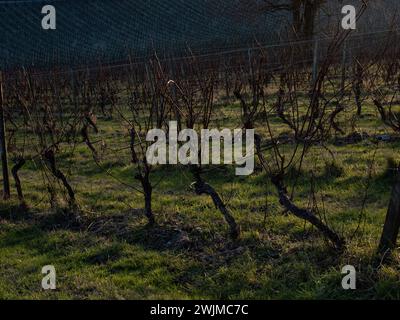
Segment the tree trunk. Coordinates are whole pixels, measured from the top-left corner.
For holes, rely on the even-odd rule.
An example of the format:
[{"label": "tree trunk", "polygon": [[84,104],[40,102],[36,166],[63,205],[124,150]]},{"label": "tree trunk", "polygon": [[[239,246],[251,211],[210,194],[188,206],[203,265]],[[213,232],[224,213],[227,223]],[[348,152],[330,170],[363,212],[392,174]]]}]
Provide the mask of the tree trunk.
[{"label": "tree trunk", "polygon": [[399,231],[400,225],[400,175],[397,171],[396,176],[396,181],[393,188],[390,202],[383,231],[382,234],[379,246],[379,253],[384,254],[388,252],[395,247]]},{"label": "tree trunk", "polygon": [[11,170],[15,183],[16,191],[17,189],[18,198],[20,202],[20,206],[22,207],[26,207],[26,205],[24,199],[21,182],[18,173],[18,171],[25,165],[26,161],[21,157],[19,157],[16,161],[15,165],[13,166]]},{"label": "tree trunk", "polygon": [[145,214],[148,220],[148,225],[151,226],[155,224],[155,220],[154,215],[152,209],[152,188],[151,184],[149,180],[149,174],[147,173],[143,175],[137,175],[136,178],[137,179],[141,182],[144,194],[145,206]]},{"label": "tree trunk", "polygon": [[82,138],[83,136],[84,141],[88,147],[91,151],[95,162],[99,162],[99,158],[97,152],[90,139],[88,129],[88,124],[85,124],[82,129],[81,132]]},{"label": "tree trunk", "polygon": [[49,168],[51,172],[56,178],[60,180],[67,191],[69,196],[69,204],[74,206],[75,202],[75,194],[72,188],[64,174],[57,168],[54,153],[52,150],[47,150],[44,154],[45,157],[49,165]]},{"label": "tree trunk", "polygon": [[297,207],[290,199],[287,194],[286,189],[283,185],[281,181],[282,179],[278,177],[273,177],[271,180],[278,190],[280,203],[290,212],[296,216],[309,222],[325,235],[335,246],[338,250],[342,250],[345,246],[345,240],[332,230],[325,224],[314,214],[311,211]]},{"label": "tree trunk", "polygon": [[230,228],[230,235],[233,240],[238,239],[240,235],[240,228],[237,224],[234,218],[226,207],[224,203],[215,189],[208,184],[203,181],[200,176],[199,169],[194,169],[194,176],[196,180],[193,185],[195,189],[196,194],[201,195],[206,194],[204,195],[209,195],[212,199],[215,205],[223,215]]}]

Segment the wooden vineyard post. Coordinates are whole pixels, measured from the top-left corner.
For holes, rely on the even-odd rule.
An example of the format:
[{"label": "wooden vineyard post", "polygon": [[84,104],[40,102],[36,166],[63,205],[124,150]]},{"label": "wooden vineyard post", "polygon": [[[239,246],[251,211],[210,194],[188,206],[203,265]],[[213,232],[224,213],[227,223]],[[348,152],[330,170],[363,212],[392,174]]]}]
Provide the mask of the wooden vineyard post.
[{"label": "wooden vineyard post", "polygon": [[253,65],[252,54],[252,50],[253,49],[249,48],[247,53],[248,55],[248,61],[250,73],[251,79],[253,82],[254,78]]},{"label": "wooden vineyard post", "polygon": [[343,95],[345,91],[346,79],[346,71],[347,53],[347,45],[346,40],[343,45],[342,57],[341,74],[341,89]]},{"label": "wooden vineyard post", "polygon": [[6,133],[5,130],[4,107],[3,84],[2,73],[0,70],[0,146],[1,158],[3,177],[3,199],[6,200],[10,198],[10,188],[9,175],[7,155]]},{"label": "wooden vineyard post", "polygon": [[317,38],[314,39],[313,50],[313,58],[312,73],[312,77],[313,85],[316,83],[318,75],[318,70],[319,46],[319,42]]},{"label": "wooden vineyard post", "polygon": [[387,215],[379,246],[379,254],[385,254],[395,247],[399,231],[400,225],[400,176],[399,167],[396,172],[396,180],[393,188],[390,202]]}]

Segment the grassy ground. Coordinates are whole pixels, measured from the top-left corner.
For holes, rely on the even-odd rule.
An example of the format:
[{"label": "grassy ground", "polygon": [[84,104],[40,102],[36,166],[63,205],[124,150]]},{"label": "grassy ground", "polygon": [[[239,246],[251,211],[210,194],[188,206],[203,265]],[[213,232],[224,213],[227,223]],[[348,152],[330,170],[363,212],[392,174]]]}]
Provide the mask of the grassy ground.
[{"label": "grassy ground", "polygon": [[[190,188],[192,180],[188,167],[159,167],[151,178],[155,182],[161,181],[154,190],[154,210],[159,224],[153,228],[148,228],[141,209],[143,205],[142,196],[120,182],[134,184],[134,171],[125,152],[116,150],[105,157],[104,166],[112,173],[112,177],[96,166],[85,145],[78,145],[71,158],[66,150],[61,162],[75,189],[85,222],[81,225],[71,224],[60,209],[49,209],[46,188],[34,163],[28,163],[20,173],[29,208],[29,213],[18,212],[15,200],[1,204],[0,223],[0,298],[57,299],[280,299],[323,299],[400,298],[400,280],[399,253],[395,251],[392,262],[377,269],[374,254],[384,220],[394,175],[388,168],[388,159],[398,159],[399,139],[377,144],[373,135],[386,132],[385,128],[376,118],[376,112],[371,108],[365,108],[363,118],[357,120],[357,131],[368,132],[371,137],[360,142],[339,141],[332,138],[328,146],[335,156],[334,166],[330,152],[319,147],[313,149],[304,166],[296,191],[296,204],[306,207],[310,204],[310,186],[313,181],[320,213],[325,215],[330,225],[347,239],[349,248],[342,254],[331,249],[318,232],[302,221],[284,213],[277,201],[275,190],[266,181],[265,174],[259,169],[250,177],[235,177],[233,168],[227,167],[210,170],[205,177],[221,194],[242,228],[242,238],[235,242],[229,240],[227,226],[209,198],[195,195]],[[348,264],[354,265],[358,272],[357,291],[344,291],[341,286],[341,268]],[[127,141],[126,134],[116,121],[102,120],[99,124],[103,136],[120,140],[121,146]],[[57,273],[57,290],[49,292],[41,290],[41,268],[45,265],[55,265]],[[220,109],[221,126],[235,115],[235,107]]]}]

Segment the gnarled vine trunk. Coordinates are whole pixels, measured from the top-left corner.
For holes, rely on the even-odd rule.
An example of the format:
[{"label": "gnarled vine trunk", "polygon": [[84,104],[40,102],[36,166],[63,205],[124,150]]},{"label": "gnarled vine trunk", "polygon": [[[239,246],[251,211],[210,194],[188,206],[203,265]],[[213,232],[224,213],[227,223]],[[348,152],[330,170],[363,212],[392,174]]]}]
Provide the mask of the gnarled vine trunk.
[{"label": "gnarled vine trunk", "polygon": [[240,228],[232,215],[229,211],[219,195],[212,186],[204,182],[200,175],[199,168],[192,168],[193,174],[195,178],[195,182],[193,184],[196,194],[201,195],[206,195],[210,196],[213,201],[215,205],[218,209],[223,215],[230,228],[230,235],[233,240],[238,239],[240,235]]},{"label": "gnarled vine trunk", "polygon": [[379,254],[385,254],[389,252],[395,247],[400,227],[400,174],[396,172],[396,181],[393,187],[391,198],[386,219],[379,246]]},{"label": "gnarled vine trunk", "polygon": [[69,198],[69,205],[75,205],[76,202],[75,197],[75,193],[72,188],[62,171],[57,168],[54,152],[50,149],[44,152],[44,156],[47,161],[48,165],[48,167],[53,175],[59,180],[60,180],[67,191]]},{"label": "gnarled vine trunk", "polygon": [[23,193],[21,182],[18,174],[19,170],[24,166],[26,162],[24,158],[20,157],[19,156],[16,160],[15,164],[12,168],[11,171],[15,182],[15,186],[17,191],[18,198],[20,202],[20,206],[23,208],[27,207],[26,206]]},{"label": "gnarled vine trunk", "polygon": [[288,211],[298,217],[307,221],[317,228],[320,231],[334,244],[337,249],[342,250],[345,246],[345,240],[336,233],[320,220],[315,214],[308,210],[297,207],[289,197],[280,177],[275,176],[271,178],[271,182],[274,184],[278,191],[280,204],[285,207]]}]

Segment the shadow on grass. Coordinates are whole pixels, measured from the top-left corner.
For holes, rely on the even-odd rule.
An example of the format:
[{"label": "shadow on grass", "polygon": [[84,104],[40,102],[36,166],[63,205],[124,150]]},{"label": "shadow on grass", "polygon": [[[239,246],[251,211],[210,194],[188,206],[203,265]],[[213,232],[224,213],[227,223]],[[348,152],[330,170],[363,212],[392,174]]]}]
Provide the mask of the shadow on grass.
[{"label": "shadow on grass", "polygon": [[[288,252],[284,240],[244,238],[235,242],[229,240],[224,233],[211,235],[206,232],[187,225],[162,224],[151,227],[144,225],[145,219],[124,213],[122,214],[88,220],[77,229],[62,223],[63,218],[47,217],[40,220],[29,220],[21,221],[4,228],[0,234],[0,247],[15,252],[24,248],[29,250],[31,258],[42,256],[48,260],[59,264],[64,262],[70,272],[90,272],[92,266],[102,267],[99,277],[109,274],[119,279],[133,279],[139,274],[144,277],[149,277],[149,283],[160,281],[167,287],[175,286],[192,296],[208,298],[225,298],[240,297],[265,298],[277,296],[280,292],[294,292],[305,283],[312,288],[313,280],[311,274],[322,274],[331,268],[339,268],[340,255],[322,244],[314,246],[307,240],[303,245],[296,242]],[[156,280],[154,273],[157,269],[168,274],[164,280]],[[59,229],[52,228],[55,220]],[[167,289],[159,288],[159,293]]]},{"label": "shadow on grass", "polygon": [[13,221],[22,221],[32,219],[33,215],[33,213],[30,208],[16,204],[7,205],[3,203],[3,204],[0,205],[0,219],[3,219]]}]

